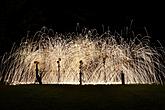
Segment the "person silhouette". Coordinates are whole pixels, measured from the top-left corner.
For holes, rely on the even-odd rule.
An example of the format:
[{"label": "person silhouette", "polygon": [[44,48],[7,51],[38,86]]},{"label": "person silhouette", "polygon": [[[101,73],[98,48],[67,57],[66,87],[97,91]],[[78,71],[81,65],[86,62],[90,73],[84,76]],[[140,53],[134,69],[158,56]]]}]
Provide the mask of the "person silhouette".
[{"label": "person silhouette", "polygon": [[42,84],[41,73],[39,76],[39,71],[38,66],[39,62],[38,61],[34,61],[34,62],[36,65],[36,78],[35,82],[39,82],[39,84]]},{"label": "person silhouette", "polygon": [[125,72],[121,71],[121,81],[123,86],[125,83],[125,78],[124,73]]},{"label": "person silhouette", "polygon": [[79,69],[80,69],[79,77],[80,79],[79,80],[81,86],[82,84],[82,75],[83,75],[82,71],[82,67],[83,63],[81,59],[79,63],[80,63]]}]

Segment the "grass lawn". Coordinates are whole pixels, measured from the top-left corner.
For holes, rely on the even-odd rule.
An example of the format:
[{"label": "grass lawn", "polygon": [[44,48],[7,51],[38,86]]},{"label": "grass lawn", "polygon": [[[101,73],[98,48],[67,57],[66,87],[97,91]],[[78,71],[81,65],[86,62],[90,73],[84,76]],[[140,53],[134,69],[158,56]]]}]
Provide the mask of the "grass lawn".
[{"label": "grass lawn", "polygon": [[159,85],[107,85],[109,86],[103,85],[86,85],[82,86],[74,85],[18,85],[14,86],[4,85],[0,85],[0,110],[8,110],[6,109],[13,110],[48,110],[94,110],[98,109],[103,110],[162,110],[160,109],[165,110],[165,86]]}]

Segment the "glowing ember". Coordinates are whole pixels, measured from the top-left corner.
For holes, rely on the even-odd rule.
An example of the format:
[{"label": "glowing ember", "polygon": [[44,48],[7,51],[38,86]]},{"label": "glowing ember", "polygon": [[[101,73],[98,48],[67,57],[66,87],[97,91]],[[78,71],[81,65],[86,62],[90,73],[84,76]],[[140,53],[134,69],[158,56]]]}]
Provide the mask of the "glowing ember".
[{"label": "glowing ember", "polygon": [[[36,79],[35,70],[35,64],[37,63],[39,67],[39,73],[42,78],[42,82],[45,84],[79,84],[79,80],[80,66],[81,64],[82,80],[83,84],[116,84],[121,83],[121,72],[123,72],[125,76],[125,83],[139,83],[143,84],[160,83],[165,76],[163,72],[164,66],[160,61],[162,57],[155,48],[149,46],[149,37],[143,37],[140,41],[137,37],[126,41],[120,36],[113,36],[107,32],[102,35],[95,34],[94,36],[90,31],[87,33],[82,33],[78,35],[74,34],[66,35],[59,34],[51,35],[48,33],[44,27],[41,31],[37,32],[33,38],[27,38],[21,42],[20,47],[11,49],[13,50],[10,53],[3,56],[1,60],[1,79],[11,84],[25,84],[34,83]],[[160,51],[163,52],[163,49]],[[82,61],[82,64],[79,62]]]}]

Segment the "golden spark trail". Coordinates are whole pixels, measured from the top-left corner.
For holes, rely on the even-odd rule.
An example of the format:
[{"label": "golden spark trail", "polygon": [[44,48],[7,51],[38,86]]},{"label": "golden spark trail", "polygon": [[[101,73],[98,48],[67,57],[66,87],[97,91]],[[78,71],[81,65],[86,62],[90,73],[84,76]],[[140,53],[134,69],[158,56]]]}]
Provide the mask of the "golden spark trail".
[{"label": "golden spark trail", "polygon": [[[0,74],[4,81],[10,84],[29,84],[34,83],[36,79],[35,74],[35,61],[39,62],[39,73],[42,74],[42,82],[45,84],[79,84],[79,70],[80,63],[81,59],[83,63],[82,67],[83,77],[83,84],[117,84],[121,82],[120,74],[122,70],[125,75],[125,83],[128,84],[150,84],[155,83],[157,84],[162,83],[162,79],[165,75],[163,72],[164,66],[161,61],[163,57],[156,48],[152,48],[149,44],[150,42],[148,37],[145,37],[140,40],[136,37],[136,38],[125,41],[121,36],[113,36],[108,33],[104,33],[104,38],[103,35],[92,36],[92,33],[82,33],[78,35],[74,34],[67,35],[57,34],[51,35],[43,29],[36,33],[33,38],[26,38],[23,40],[18,48],[14,47],[10,53],[4,55],[1,59],[1,67]],[[164,52],[163,48],[161,51]],[[5,74],[4,76],[1,74]]]}]

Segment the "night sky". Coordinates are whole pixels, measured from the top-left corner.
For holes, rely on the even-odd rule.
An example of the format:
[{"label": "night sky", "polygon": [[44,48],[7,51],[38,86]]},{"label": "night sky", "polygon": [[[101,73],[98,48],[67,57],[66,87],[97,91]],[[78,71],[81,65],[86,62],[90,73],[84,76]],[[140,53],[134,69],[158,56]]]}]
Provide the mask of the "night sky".
[{"label": "night sky", "polygon": [[79,2],[81,1],[71,3],[62,1],[60,2],[51,2],[47,0],[43,2],[44,1],[30,0],[7,0],[0,2],[0,53],[1,55],[6,51],[10,50],[14,42],[19,42],[22,37],[26,36],[27,32],[34,33],[39,30],[44,26],[51,28],[55,31],[63,33],[68,32],[75,32],[77,23],[79,23],[80,27],[85,27],[91,29],[95,28],[101,31],[104,24],[105,31],[109,25],[110,31],[120,31],[131,24],[131,21],[133,21],[132,28],[136,33],[146,34],[144,27],[146,27],[149,35],[155,40],[160,40],[163,44],[164,36],[164,12],[163,3],[151,3],[151,1],[145,2],[138,1],[126,2],[117,1],[113,2],[112,1],[99,3],[100,2],[91,2],[87,1]]}]

